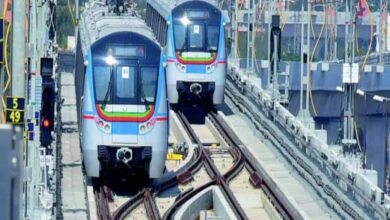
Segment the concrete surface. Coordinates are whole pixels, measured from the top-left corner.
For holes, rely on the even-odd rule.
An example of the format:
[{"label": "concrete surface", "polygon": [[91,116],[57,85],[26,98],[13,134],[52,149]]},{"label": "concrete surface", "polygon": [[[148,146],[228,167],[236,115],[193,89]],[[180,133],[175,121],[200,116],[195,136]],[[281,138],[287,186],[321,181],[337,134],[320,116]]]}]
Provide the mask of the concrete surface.
[{"label": "concrete surface", "polygon": [[62,173],[61,184],[61,199],[63,219],[82,220],[88,219],[88,202],[86,198],[86,190],[83,172],[82,171],[82,160],[81,151],[77,126],[77,112],[76,107],[74,81],[73,74],[69,73],[61,73],[61,99],[65,99],[65,100],[61,109],[62,128],[61,145],[61,153],[62,157],[61,162]]},{"label": "concrete surface", "polygon": [[329,212],[329,208],[324,203],[322,199],[315,194],[314,190],[310,189],[297,174],[293,174],[290,167],[288,167],[287,161],[284,160],[267,141],[256,132],[252,125],[248,123],[248,121],[244,120],[244,116],[232,112],[225,114],[223,112],[219,112],[225,119],[230,126],[235,132],[249,151],[264,168],[278,186],[300,212],[309,219],[335,219]]},{"label": "concrete surface", "polygon": [[193,220],[198,219],[201,211],[204,210],[210,210],[210,209],[214,210],[215,214],[225,220],[232,220],[237,219],[234,214],[224,196],[218,186],[211,186],[196,195],[186,202],[180,209],[175,216],[174,220]]}]

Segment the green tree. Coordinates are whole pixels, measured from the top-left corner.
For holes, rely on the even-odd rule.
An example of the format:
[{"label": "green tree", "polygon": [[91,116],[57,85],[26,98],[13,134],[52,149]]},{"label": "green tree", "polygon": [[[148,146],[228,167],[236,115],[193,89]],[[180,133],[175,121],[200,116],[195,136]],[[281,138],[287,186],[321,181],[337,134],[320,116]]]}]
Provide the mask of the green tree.
[{"label": "green tree", "polygon": [[[73,36],[75,32],[75,26],[74,28],[68,5],[68,0],[58,0],[57,3],[56,17],[57,37],[57,41],[58,45],[62,48],[66,48],[67,44],[67,36]],[[73,11],[74,7],[74,0],[69,0],[71,5],[71,8]]]}]

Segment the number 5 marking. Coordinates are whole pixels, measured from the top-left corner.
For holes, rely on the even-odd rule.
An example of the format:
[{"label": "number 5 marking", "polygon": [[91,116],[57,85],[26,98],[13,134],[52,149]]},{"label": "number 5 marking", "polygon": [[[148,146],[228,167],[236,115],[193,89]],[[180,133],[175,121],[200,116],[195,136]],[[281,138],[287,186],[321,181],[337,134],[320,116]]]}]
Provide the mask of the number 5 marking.
[{"label": "number 5 marking", "polygon": [[13,98],[13,109],[18,109],[18,99],[17,98]]}]

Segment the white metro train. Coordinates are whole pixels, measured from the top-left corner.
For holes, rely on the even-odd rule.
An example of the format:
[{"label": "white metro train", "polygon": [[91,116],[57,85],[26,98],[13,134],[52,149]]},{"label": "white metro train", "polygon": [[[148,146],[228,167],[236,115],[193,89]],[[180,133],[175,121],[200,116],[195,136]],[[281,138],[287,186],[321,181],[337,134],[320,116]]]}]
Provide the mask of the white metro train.
[{"label": "white metro train", "polygon": [[168,98],[170,103],[174,104],[188,101],[199,100],[213,104],[222,104],[224,95],[227,66],[227,58],[225,48],[225,36],[224,29],[226,17],[218,7],[217,1],[211,0],[147,0],[146,22],[152,29],[161,45],[165,47],[165,53],[167,57],[167,65],[166,70],[167,80]]},{"label": "white metro train", "polygon": [[166,82],[163,64],[165,59],[160,47],[149,27],[128,8],[121,7],[119,11],[115,11],[104,1],[95,1],[86,5],[81,17],[78,33],[76,64],[76,80],[79,111],[80,125],[82,132],[82,149],[85,169],[88,177],[101,177],[109,176],[114,173],[125,174],[145,174],[150,178],[160,178],[164,171],[169,131],[168,124],[168,103],[166,97]]}]

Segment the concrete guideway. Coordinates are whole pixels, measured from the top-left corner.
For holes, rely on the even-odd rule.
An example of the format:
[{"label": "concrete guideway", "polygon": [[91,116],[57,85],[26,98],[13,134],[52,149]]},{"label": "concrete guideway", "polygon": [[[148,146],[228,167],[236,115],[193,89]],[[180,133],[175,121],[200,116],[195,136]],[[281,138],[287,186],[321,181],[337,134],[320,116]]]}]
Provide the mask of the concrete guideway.
[{"label": "concrete guideway", "polygon": [[[134,218],[141,219],[145,219],[152,216],[165,219],[187,219],[195,217],[202,219],[206,217],[212,217],[226,219],[234,219],[238,208],[237,205],[241,206],[249,219],[255,219],[260,216],[264,219],[279,219],[280,215],[264,193],[261,188],[256,188],[251,185],[253,166],[249,165],[243,169],[237,169],[237,176],[229,169],[233,166],[238,167],[236,163],[241,164],[239,156],[234,153],[235,151],[231,149],[232,145],[223,140],[228,133],[220,134],[222,127],[216,128],[215,119],[213,123],[207,116],[204,124],[195,126],[184,119],[182,114],[180,117],[176,116],[183,125],[177,124],[174,126],[186,129],[181,131],[182,138],[188,140],[191,135],[189,146],[193,145],[197,149],[196,157],[191,160],[189,165],[183,170],[179,171],[173,181],[161,180],[161,185],[157,184],[151,189],[145,189],[128,201],[124,206],[119,208],[111,217],[115,219],[129,219]],[[219,179],[215,174],[215,169],[232,181],[227,185],[221,186],[215,178]],[[239,201],[233,205],[231,202],[232,198],[225,197],[225,193],[232,191],[228,195],[236,197]],[[217,143],[217,145],[204,146],[198,135],[203,137],[203,141]],[[198,151],[204,147],[208,153]],[[150,210],[154,210],[155,214],[151,214]],[[250,198],[249,200],[244,198],[243,196]],[[175,134],[176,138],[181,135]],[[183,172],[188,174],[182,176]],[[197,131],[193,129],[195,127]]]},{"label": "concrete guideway", "polygon": [[314,192],[306,187],[308,185],[302,183],[302,179],[289,168],[283,158],[274,151],[269,148],[273,147],[268,143],[264,143],[264,139],[258,137],[254,128],[245,121],[239,113],[231,115],[226,115],[221,112],[220,113],[237,135],[243,142],[248,150],[271,177],[274,182],[276,187],[279,187],[284,194],[303,216],[306,216],[306,219],[338,219],[331,215],[332,212]]},{"label": "concrete guideway", "polygon": [[[233,218],[237,215],[239,219],[244,218],[255,219],[254,216],[262,216],[266,219],[279,219],[281,214],[276,211],[274,206],[269,206],[270,202],[263,201],[265,197],[261,195],[264,189],[256,185],[256,189],[251,183],[255,171],[251,162],[245,160],[245,155],[240,154],[238,149],[237,140],[234,136],[229,137],[231,133],[220,120],[214,113],[208,113],[203,126],[209,128],[207,129],[214,137],[214,139],[219,141],[219,146],[205,146],[200,139],[204,132],[200,132],[193,129],[194,127],[188,120],[184,113],[178,110],[177,114],[181,119],[186,131],[192,138],[192,142],[199,145],[198,153],[208,174],[203,174],[212,178],[212,181],[198,188],[181,198],[182,201],[176,201],[176,206],[177,212],[174,216],[175,219],[184,219],[200,215],[201,218],[208,213],[212,215],[216,215],[225,219]],[[253,187],[254,199],[247,202],[243,201],[241,195],[243,195],[241,189],[245,190]],[[217,191],[210,189],[214,182],[217,183],[218,189],[223,191],[226,197],[219,197]],[[271,196],[277,204],[276,207],[280,207],[278,198]],[[224,175],[223,179],[218,178],[219,175]],[[231,209],[234,214],[227,214]],[[223,203],[224,200],[228,201],[228,204]],[[232,158],[235,163],[229,162]],[[190,213],[187,209],[194,210]],[[173,217],[171,212],[169,217]],[[207,210],[211,207],[213,209]]]},{"label": "concrete guideway", "polygon": [[[279,215],[265,194],[261,189],[256,188],[248,181],[251,177],[250,172],[246,168],[242,168],[244,169],[234,178],[229,182],[229,186],[231,189],[238,202],[245,211],[249,219],[254,219],[258,218],[266,220],[267,219],[280,219]],[[210,151],[210,155],[214,163],[222,174],[227,173],[234,164],[234,158],[229,153],[229,145],[224,138],[219,132],[218,130],[208,117],[206,119],[206,125],[213,135],[218,141],[220,143],[220,147],[210,147],[208,150]]]},{"label": "concrete guideway", "polygon": [[88,202],[86,199],[86,190],[83,172],[82,169],[82,158],[79,138],[77,121],[76,102],[74,82],[74,77],[72,73],[62,72],[60,78],[60,90],[61,97],[64,101],[61,107],[61,147],[60,145],[61,153],[61,189],[60,196],[62,219],[82,220],[88,219]]},{"label": "concrete guideway", "polygon": [[237,220],[232,210],[229,206],[228,202],[224,196],[222,190],[217,186],[210,186],[199,193],[186,202],[180,209],[175,216],[174,220],[195,219],[203,210],[207,210],[209,207],[213,207],[215,217],[218,216],[217,219],[222,219]]},{"label": "concrete guideway", "polygon": [[365,219],[385,219],[389,208],[389,197],[383,194],[383,192],[365,176],[363,170],[354,169],[346,160],[339,156],[321,139],[315,135],[315,131],[307,128],[287,110],[278,103],[273,103],[269,94],[260,88],[259,80],[257,76],[244,74],[238,68],[231,67],[228,77],[226,94],[243,113],[248,116],[251,125],[255,125],[258,130],[270,139],[274,146],[290,163],[290,167],[294,167],[304,178],[319,195],[321,199],[331,206],[337,213],[346,218]]}]

